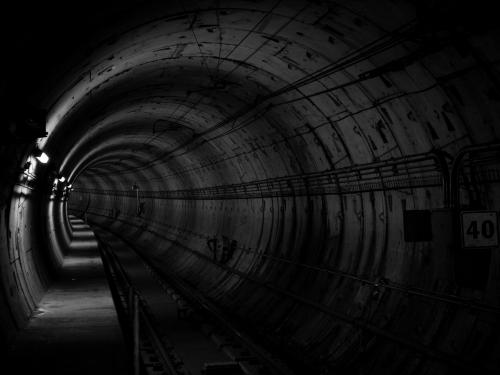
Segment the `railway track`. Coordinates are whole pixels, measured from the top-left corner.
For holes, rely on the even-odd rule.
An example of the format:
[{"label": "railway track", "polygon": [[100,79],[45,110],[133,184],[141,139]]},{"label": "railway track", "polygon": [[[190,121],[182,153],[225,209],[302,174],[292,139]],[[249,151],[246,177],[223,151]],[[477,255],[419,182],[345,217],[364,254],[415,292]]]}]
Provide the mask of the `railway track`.
[{"label": "railway track", "polygon": [[134,374],[169,375],[291,375],[295,374],[291,367],[257,343],[223,312],[202,295],[174,275],[159,271],[129,243],[117,235],[98,228],[94,228],[99,244],[102,257],[123,331],[130,348],[131,365],[134,369]]}]

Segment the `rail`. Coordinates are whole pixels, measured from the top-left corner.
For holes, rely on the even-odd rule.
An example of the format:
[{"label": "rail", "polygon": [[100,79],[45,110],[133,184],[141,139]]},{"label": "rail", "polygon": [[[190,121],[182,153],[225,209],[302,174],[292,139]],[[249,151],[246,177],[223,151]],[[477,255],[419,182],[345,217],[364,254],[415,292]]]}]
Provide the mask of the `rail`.
[{"label": "rail", "polygon": [[[107,248],[106,244],[99,240],[99,248],[105,269],[110,279],[110,285],[113,295],[122,327],[129,342],[132,353],[132,359],[133,375],[142,375],[148,373],[144,365],[146,361],[144,354],[148,349],[152,348],[159,359],[164,374],[171,375],[179,375],[176,367],[155,329],[155,324],[150,314],[146,303],[130,282],[115,254]],[[150,364],[157,367],[159,364]]]},{"label": "rail", "polygon": [[[422,354],[430,359],[437,360],[448,364],[456,368],[465,369],[469,371],[478,370],[485,374],[496,373],[494,369],[481,365],[477,365],[437,348],[424,344],[419,341],[403,337],[384,328],[378,326],[374,324],[367,319],[362,317],[354,317],[318,302],[285,289],[276,286],[223,264],[214,263],[212,259],[205,255],[188,248],[185,249],[189,251],[194,255],[246,280],[247,280],[278,295],[289,298],[298,303],[316,310],[365,331],[403,346],[409,349]],[[118,233],[111,232],[134,250],[149,267],[161,277],[165,278],[182,292],[189,296],[188,299],[196,303],[207,311],[214,315],[215,318],[222,323],[227,320],[224,314],[199,293],[172,275],[167,275],[153,267],[140,253],[131,242]],[[234,331],[237,336],[245,337],[245,334],[241,331]],[[379,286],[384,286],[382,282]]]}]

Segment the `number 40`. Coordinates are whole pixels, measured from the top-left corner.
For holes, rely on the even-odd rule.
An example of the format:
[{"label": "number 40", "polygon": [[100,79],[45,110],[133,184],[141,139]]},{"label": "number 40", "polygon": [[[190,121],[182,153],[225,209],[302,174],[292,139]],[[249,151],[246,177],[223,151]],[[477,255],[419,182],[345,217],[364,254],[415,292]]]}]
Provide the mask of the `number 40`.
[{"label": "number 40", "polygon": [[495,233],[494,223],[490,220],[486,220],[482,221],[481,227],[479,231],[478,221],[476,220],[472,220],[466,232],[467,234],[472,236],[475,240],[476,239],[481,235],[485,238],[487,239],[492,238]]}]

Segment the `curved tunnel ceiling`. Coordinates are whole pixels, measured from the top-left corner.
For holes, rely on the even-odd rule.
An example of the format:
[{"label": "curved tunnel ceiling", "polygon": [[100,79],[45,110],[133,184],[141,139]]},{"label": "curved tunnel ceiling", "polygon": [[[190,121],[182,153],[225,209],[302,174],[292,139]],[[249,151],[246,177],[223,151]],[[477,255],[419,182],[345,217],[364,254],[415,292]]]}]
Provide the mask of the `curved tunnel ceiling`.
[{"label": "curved tunnel ceiling", "polygon": [[[296,2],[259,3],[231,2],[217,9],[209,2],[196,4],[183,3],[182,8],[114,35],[73,73],[72,84],[63,88],[63,94],[52,108],[48,129],[47,150],[57,144],[57,153],[66,156],[61,165],[61,173],[81,174],[81,170],[71,170],[79,163],[105,174],[109,170],[126,179],[134,179],[133,174],[140,171],[146,175],[154,170],[167,177],[170,185],[185,188],[247,181],[291,174],[307,173],[443,148],[453,151],[461,145],[495,136],[493,127],[487,133],[475,134],[446,88],[464,78],[457,72],[473,69],[476,63],[471,56],[460,59],[456,67],[453,46],[445,45],[436,53],[426,52],[421,61],[409,61],[403,69],[361,80],[359,75],[426,48],[420,40],[412,7],[394,7],[381,13],[375,4],[338,4],[334,7]],[[244,157],[253,154],[253,168],[242,168],[248,174],[235,173],[235,166]],[[113,150],[112,142],[123,145],[129,157],[121,158]],[[216,171],[199,168],[202,161],[213,161]],[[155,188],[165,182],[157,178]],[[83,161],[88,158],[94,160],[91,164]],[[187,171],[198,167],[195,173]]]},{"label": "curved tunnel ceiling", "polygon": [[[161,266],[172,269],[221,305],[273,332],[274,337],[286,337],[292,347],[286,349],[308,363],[348,362],[349,352],[355,345],[357,316],[367,330],[393,344],[367,348],[374,368],[382,369],[397,344],[425,352],[432,346],[438,358],[445,355],[439,343],[465,349],[477,326],[464,312],[453,315],[444,307],[431,306],[393,295],[370,303],[371,293],[360,280],[388,280],[395,285],[413,285],[433,293],[444,292],[452,282],[442,259],[432,258],[424,245],[403,243],[402,213],[404,209],[436,209],[444,205],[440,182],[375,190],[347,176],[365,165],[419,155],[439,150],[453,157],[462,146],[498,140],[500,112],[495,86],[499,59],[498,32],[474,34],[462,25],[421,18],[411,2],[371,1],[310,2],[296,1],[184,1],[118,16],[98,38],[101,44],[60,79],[47,101],[51,104],[47,129],[50,135],[38,145],[51,156],[53,165],[75,185],[69,209],[90,214],[94,223],[116,232],[126,233]],[[238,252],[227,269],[206,261],[206,239],[223,236],[237,242]],[[270,287],[302,294],[306,284],[309,298],[338,312],[314,310],[286,298],[279,305]],[[327,177],[332,186],[344,177],[353,193],[324,195]],[[403,363],[413,355],[409,352],[394,358],[391,373],[417,365]],[[350,276],[350,281],[310,270],[321,265]],[[498,339],[485,354],[487,365],[497,366],[494,354]],[[136,213],[134,185],[144,206]],[[394,174],[410,175],[411,164],[406,164]],[[483,325],[481,343],[488,342],[487,324]],[[464,326],[464,335],[454,334],[457,325]],[[305,193],[296,195],[298,185]],[[495,202],[494,191],[487,198]],[[418,164],[418,174],[426,168]]]}]

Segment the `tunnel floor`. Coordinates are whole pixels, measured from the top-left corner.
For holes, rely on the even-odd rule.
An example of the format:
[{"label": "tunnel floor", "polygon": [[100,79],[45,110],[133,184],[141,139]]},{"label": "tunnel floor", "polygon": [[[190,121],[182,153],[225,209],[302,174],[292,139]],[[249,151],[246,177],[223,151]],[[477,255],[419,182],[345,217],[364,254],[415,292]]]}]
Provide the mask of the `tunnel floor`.
[{"label": "tunnel floor", "polygon": [[11,373],[22,374],[44,373],[49,374],[127,374],[126,350],[113,302],[95,239],[91,230],[81,219],[70,218],[74,235],[70,250],[65,258],[60,276],[47,292],[25,329],[20,332],[9,356]]}]

